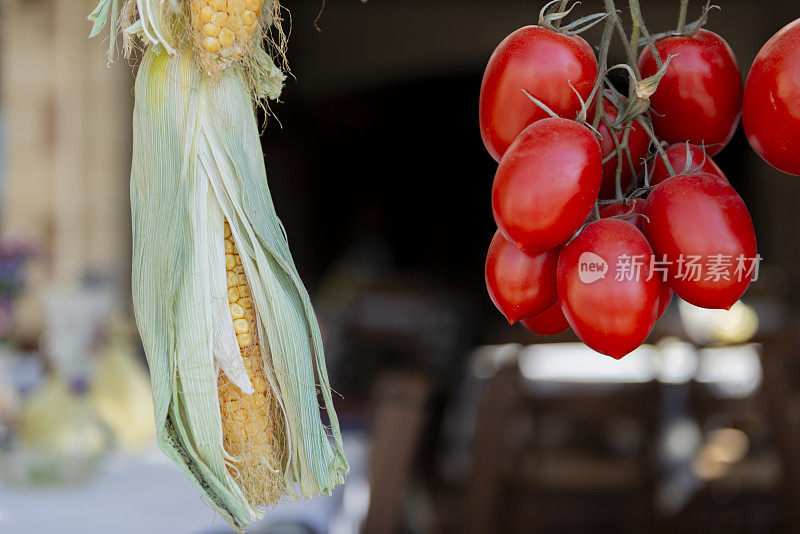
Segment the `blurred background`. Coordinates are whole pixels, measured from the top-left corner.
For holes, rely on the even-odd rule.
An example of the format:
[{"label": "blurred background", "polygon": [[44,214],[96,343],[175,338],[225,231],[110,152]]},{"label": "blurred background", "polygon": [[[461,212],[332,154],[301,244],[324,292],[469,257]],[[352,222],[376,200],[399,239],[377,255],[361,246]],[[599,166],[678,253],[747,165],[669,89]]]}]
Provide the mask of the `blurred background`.
[{"label": "blurred background", "polygon": [[[729,312],[700,310],[675,299],[645,346],[618,362],[590,351],[570,333],[544,339],[507,323],[486,295],[483,278],[485,253],[494,230],[489,200],[495,165],[482,146],[477,124],[478,93],[484,65],[499,40],[519,26],[535,23],[542,2],[523,0],[335,0],[323,7],[321,0],[287,0],[292,19],[289,58],[294,73],[261,136],[271,189],[297,264],[319,315],[352,474],[333,496],[278,507],[251,533],[640,532],[756,533],[800,531],[800,268],[799,180],[774,171],[751,151],[741,130],[716,160],[752,211],[762,258],[759,279]],[[135,67],[122,60],[107,69],[105,42],[88,40],[87,16],[96,0],[0,0],[0,533],[134,533],[214,534],[231,531],[155,447],[149,380],[130,307],[130,219],[128,193],[131,144],[132,85]],[[744,78],[758,49],[774,32],[800,15],[794,0],[724,0],[706,27],[723,35],[735,50]],[[650,31],[670,30],[677,20],[678,0],[642,1]],[[601,10],[599,0],[580,5],[582,15]],[[697,16],[701,2],[691,2],[690,19]],[[599,32],[584,35],[596,44]]]}]

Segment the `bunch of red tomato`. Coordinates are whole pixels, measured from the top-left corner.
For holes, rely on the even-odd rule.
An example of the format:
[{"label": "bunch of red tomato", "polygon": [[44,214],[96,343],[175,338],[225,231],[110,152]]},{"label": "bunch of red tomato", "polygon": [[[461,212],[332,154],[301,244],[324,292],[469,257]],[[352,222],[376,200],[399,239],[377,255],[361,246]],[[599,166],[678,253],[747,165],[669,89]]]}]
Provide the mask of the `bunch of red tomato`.
[{"label": "bunch of red tomato", "polygon": [[[637,66],[642,78],[655,75],[661,62],[671,58],[656,91],[649,98],[651,112],[624,127],[612,125],[621,111],[604,96],[605,120],[595,129],[576,119],[601,73],[593,50],[583,38],[540,26],[525,26],[506,37],[490,57],[481,86],[479,119],[484,145],[498,164],[492,188],[492,209],[498,229],[490,245],[485,270],[487,289],[493,302],[512,324],[519,321],[531,331],[544,335],[557,334],[571,327],[583,342],[598,352],[620,359],[643,343],[669,304],[674,294],[699,307],[728,309],[745,293],[757,268],[758,257],[754,229],[747,207],[711,157],[721,151],[734,135],[742,110],[743,86],[735,55],[723,37],[701,28],[689,34],[662,37],[641,51]],[[774,114],[748,110],[771,105],[765,93],[778,94],[775,75],[765,74],[776,62],[758,58],[744,92],[744,125],[755,150],[779,168],[800,174],[800,75],[796,76],[792,102],[777,105]],[[792,140],[787,143],[775,124],[792,108]],[[800,73],[800,26],[793,24],[794,68]],[[787,44],[772,44],[772,55],[786,50]],[[559,117],[551,117],[530,95]],[[624,142],[630,158],[617,147]],[[590,120],[596,104],[588,104]],[[626,159],[618,172],[618,157]]]}]

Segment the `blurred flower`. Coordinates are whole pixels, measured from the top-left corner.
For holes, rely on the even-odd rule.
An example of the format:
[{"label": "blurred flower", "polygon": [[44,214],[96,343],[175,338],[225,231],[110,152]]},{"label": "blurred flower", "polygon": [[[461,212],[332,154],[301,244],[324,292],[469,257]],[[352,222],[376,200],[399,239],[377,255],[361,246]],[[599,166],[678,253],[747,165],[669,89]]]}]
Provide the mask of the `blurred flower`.
[{"label": "blurred flower", "polygon": [[28,244],[14,240],[0,241],[0,341],[7,341],[12,334],[13,312],[15,299],[23,289],[25,285],[25,266],[30,259],[35,256],[35,249]]}]

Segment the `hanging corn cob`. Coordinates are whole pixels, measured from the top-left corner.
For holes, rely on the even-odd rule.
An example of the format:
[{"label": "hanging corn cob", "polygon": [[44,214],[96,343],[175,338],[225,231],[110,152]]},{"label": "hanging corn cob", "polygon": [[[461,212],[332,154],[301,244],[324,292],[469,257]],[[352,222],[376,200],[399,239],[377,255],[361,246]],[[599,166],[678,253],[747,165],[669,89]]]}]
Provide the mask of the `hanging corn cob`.
[{"label": "hanging corn cob", "polygon": [[[300,498],[328,492],[343,480],[348,470],[326,372],[320,333],[309,299],[295,267],[268,189],[253,102],[278,96],[284,77],[262,45],[280,7],[270,0],[127,0],[102,0],[91,16],[93,37],[111,19],[110,59],[114,52],[117,21],[122,29],[126,56],[132,52],[135,37],[146,45],[136,78],[131,196],[133,224],[132,302],[150,368],[160,447],[187,475],[213,507],[238,530],[264,516],[264,508],[285,496]],[[319,410],[319,393],[330,424],[324,427]]]}]

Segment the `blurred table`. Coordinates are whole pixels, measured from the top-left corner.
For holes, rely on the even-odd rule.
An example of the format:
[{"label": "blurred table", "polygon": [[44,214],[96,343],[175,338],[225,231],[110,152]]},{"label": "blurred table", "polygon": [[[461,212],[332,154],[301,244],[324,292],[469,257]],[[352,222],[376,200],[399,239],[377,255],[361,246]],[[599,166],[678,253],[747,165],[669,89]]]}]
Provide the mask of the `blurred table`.
[{"label": "blurred table", "polygon": [[[139,534],[143,533],[198,534],[228,533],[234,531],[200,497],[191,483],[157,449],[138,456],[108,456],[97,477],[86,485],[55,488],[19,488],[0,485],[0,534],[51,534],[73,532],[84,534]],[[369,493],[365,476],[367,452],[365,438],[347,434],[344,438],[345,449],[351,466],[351,473],[345,485],[336,488],[333,495],[281,505],[268,511],[265,520],[250,526],[247,531],[252,534],[279,532],[299,532],[341,534],[356,533],[366,511]]]}]

